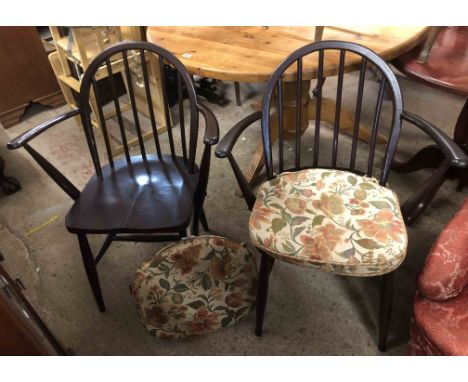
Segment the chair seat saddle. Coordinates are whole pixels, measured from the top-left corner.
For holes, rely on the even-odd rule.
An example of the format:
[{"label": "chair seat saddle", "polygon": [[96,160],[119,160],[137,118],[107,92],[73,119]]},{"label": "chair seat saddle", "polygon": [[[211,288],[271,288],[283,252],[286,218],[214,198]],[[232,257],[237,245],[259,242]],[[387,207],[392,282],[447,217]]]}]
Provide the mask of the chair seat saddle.
[{"label": "chair seat saddle", "polygon": [[145,162],[140,155],[131,157],[131,166],[127,165],[125,159],[114,161],[114,169],[108,165],[102,168],[102,177],[93,176],[87,184],[67,215],[65,221],[67,229],[71,232],[104,233],[138,233],[153,232],[157,230],[165,230],[169,232],[176,232],[188,226],[192,213],[192,208],[199,172],[197,168],[194,174],[190,174],[182,158],[163,155],[161,159],[155,156],[148,156]]},{"label": "chair seat saddle", "polygon": [[296,172],[286,172],[261,185],[249,222],[250,238],[255,245],[281,260],[300,265],[317,267],[337,274],[359,276],[374,276],[387,273],[397,268],[405,258],[407,246],[407,234],[396,195],[389,189],[380,185],[374,178],[363,177],[346,171],[323,169],[308,169]]}]

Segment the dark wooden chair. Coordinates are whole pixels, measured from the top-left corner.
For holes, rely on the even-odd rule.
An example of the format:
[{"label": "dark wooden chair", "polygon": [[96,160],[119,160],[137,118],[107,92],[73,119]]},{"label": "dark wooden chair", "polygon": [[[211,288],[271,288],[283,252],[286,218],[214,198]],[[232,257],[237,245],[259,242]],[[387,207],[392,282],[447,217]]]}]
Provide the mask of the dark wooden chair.
[{"label": "dark wooden chair", "polygon": [[[250,239],[262,254],[256,308],[256,335],[261,336],[268,289],[268,280],[275,259],[349,276],[382,276],[381,300],[379,326],[379,349],[385,350],[393,296],[393,272],[402,262],[406,254],[407,235],[397,197],[387,186],[390,168],[397,146],[402,120],[409,121],[430,136],[441,149],[449,162],[458,166],[468,164],[467,158],[459,147],[438,129],[413,114],[403,111],[402,97],[397,79],[385,62],[371,50],[356,44],[337,41],[322,41],[305,46],[295,51],[280,64],[269,80],[264,94],[262,110],[248,116],[232,128],[221,141],[216,150],[216,157],[228,158],[251,214],[249,223]],[[241,133],[259,119],[261,123],[267,181],[261,185],[256,198],[233,156],[232,150]],[[302,115],[307,106],[303,102],[304,85],[312,76],[320,79],[337,74],[335,123],[328,138],[320,121],[323,80],[318,81],[314,92],[316,108],[315,130],[312,135],[303,134]],[[355,67],[360,70],[355,93],[355,126],[351,139],[340,134],[340,116],[343,94],[345,59],[356,60]],[[380,75],[380,83],[377,95],[370,95],[370,115],[372,137],[369,145],[358,141],[358,133],[363,110],[366,70],[371,64]],[[287,126],[283,114],[283,81],[295,79],[297,91],[295,127]],[[383,146],[383,155],[376,150],[377,136],[384,133],[388,140]],[[389,109],[386,131],[382,125],[381,111]],[[384,101],[384,93],[390,94],[391,101]],[[278,136],[277,149],[270,143]],[[286,148],[285,142],[289,137],[292,147]],[[293,158],[287,163],[288,150]],[[379,179],[372,178],[375,172]]]},{"label": "dark wooden chair", "polygon": [[[187,236],[187,229],[192,219],[192,234],[197,235],[199,222],[208,230],[203,208],[210,167],[211,146],[218,142],[218,125],[215,117],[209,109],[198,103],[191,78],[181,62],[168,51],[149,42],[123,42],[112,46],[98,55],[88,67],[82,79],[79,97],[79,109],[68,112],[42,124],[19,136],[8,144],[9,149],[24,147],[47,173],[75,201],[64,221],[68,230],[77,235],[87,276],[99,309],[104,312],[105,308],[96,266],[113,241],[172,241]],[[96,85],[96,72],[107,68],[109,78],[113,79],[112,66],[115,56],[124,62],[125,74],[130,79],[130,59],[132,66],[137,59],[142,68],[153,139],[145,144],[142,138],[142,120],[139,114],[131,81],[128,80],[128,96],[131,102],[131,112],[139,143],[138,155],[131,154],[127,143],[124,126],[126,119],[121,111],[115,84],[111,79],[111,103],[115,108],[124,151],[124,158],[113,158],[103,108],[99,108],[98,116],[103,127],[104,144],[99,145],[91,123],[90,94],[93,90],[99,105],[102,95]],[[51,127],[78,114],[80,114],[95,171],[94,175],[81,192],[54,166],[29,145],[31,140]],[[149,64],[154,64],[161,71],[163,97],[168,144],[162,140],[164,136],[158,135],[148,78]],[[171,112],[168,106],[163,71],[166,64],[177,70],[179,128],[172,128]],[[197,142],[199,134],[199,112],[205,119],[204,147],[198,167],[197,163]],[[94,258],[87,238],[89,234],[107,234],[102,246]],[[184,93],[188,96],[189,118],[187,130],[184,111]],[[176,134],[180,136],[180,144],[176,144]],[[164,145],[169,146],[168,153],[164,154]]]},{"label": "dark wooden chair", "polygon": [[[426,45],[422,48],[418,46],[393,60],[392,64],[400,71],[410,78],[425,84],[465,98],[465,102],[454,127],[453,141],[459,145],[467,153],[468,151],[468,27],[431,27],[435,34],[430,31],[427,38],[433,44],[438,35],[437,41],[432,49],[431,56],[427,59]],[[459,182],[456,191],[461,191],[468,182],[468,170],[460,168],[453,168],[445,159],[438,146],[430,145],[423,148],[406,162],[394,162],[392,169],[397,172],[406,173],[417,171],[423,168],[435,168],[431,183],[416,193],[405,204],[408,225],[414,223],[424,211],[436,194],[438,190],[447,178],[458,178]],[[422,56],[424,64],[420,61]]]}]

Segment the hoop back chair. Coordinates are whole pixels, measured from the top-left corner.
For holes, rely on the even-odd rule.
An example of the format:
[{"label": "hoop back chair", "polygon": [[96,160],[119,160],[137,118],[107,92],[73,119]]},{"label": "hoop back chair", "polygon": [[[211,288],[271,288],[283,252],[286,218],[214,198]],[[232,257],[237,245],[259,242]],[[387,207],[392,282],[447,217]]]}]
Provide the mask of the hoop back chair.
[{"label": "hoop back chair", "polygon": [[[422,119],[404,111],[400,89],[397,79],[386,63],[375,53],[361,45],[338,41],[322,41],[307,45],[290,54],[278,67],[268,81],[263,98],[262,110],[248,116],[232,128],[221,141],[216,150],[216,157],[228,158],[248,207],[252,211],[249,222],[250,240],[262,254],[257,297],[256,335],[261,336],[268,289],[268,280],[275,259],[349,276],[383,276],[382,281],[379,329],[379,349],[385,349],[393,295],[393,272],[402,262],[406,254],[407,235],[397,196],[386,186],[397,145],[403,119],[410,121],[431,136],[443,149],[449,161],[455,164],[466,163],[466,158],[444,134]],[[233,147],[244,130],[260,119],[261,125],[267,181],[261,184],[256,198],[232,153]],[[350,138],[344,138],[340,131],[346,58],[353,60],[351,67],[358,70],[356,100],[353,104],[354,128]],[[366,70],[371,65],[380,74],[377,96],[371,94],[372,121],[370,144],[364,145],[358,141],[364,101]],[[332,130],[321,127],[324,78],[337,75],[335,95],[335,120]],[[287,123],[283,89],[285,81],[296,83],[294,118]],[[304,113],[312,114],[315,120],[313,134],[304,133]],[[377,152],[377,144],[380,134],[387,132],[387,144],[382,144],[383,156]],[[310,81],[317,77],[313,103],[308,99]],[[387,130],[383,130],[381,114],[384,107],[389,110]],[[290,150],[293,158],[287,163],[287,155]],[[286,139],[292,141],[292,147],[287,148]],[[277,138],[278,142],[276,149],[272,142]],[[378,156],[381,160],[380,167],[376,165]],[[383,100],[387,93],[391,101]],[[331,138],[325,134],[331,131]]]},{"label": "hoop back chair", "polygon": [[[147,42],[121,42],[103,51],[91,62],[82,79],[79,97],[79,108],[54,118],[17,137],[8,144],[9,149],[24,147],[47,173],[75,202],[64,220],[68,230],[77,235],[87,276],[99,309],[104,312],[105,308],[96,266],[113,241],[172,241],[187,236],[187,230],[192,220],[192,234],[197,235],[199,220],[208,229],[203,207],[209,173],[211,148],[218,140],[218,124],[212,112],[197,101],[191,78],[181,62],[165,49]],[[123,158],[113,158],[110,145],[108,130],[102,106],[97,112],[102,126],[102,139],[98,141],[91,120],[90,95],[93,91],[98,100],[102,96],[96,86],[95,73],[104,66],[112,80],[112,58],[117,55],[123,59],[126,77],[130,76],[130,60],[138,60],[142,68],[150,121],[144,120],[138,111],[131,82],[129,81],[129,97],[132,106],[128,117],[122,113],[114,82],[111,82],[112,101],[107,105],[115,108],[122,144],[124,148]],[[81,118],[95,173],[81,192],[54,166],[29,145],[31,140],[51,127],[78,114]],[[159,136],[148,78],[148,68],[149,64],[156,64],[163,75],[164,65],[171,65],[177,72],[179,128],[172,126],[171,111],[167,102],[167,90],[163,80],[164,116],[168,132]],[[132,120],[138,137],[139,146],[131,151],[128,147],[124,125]],[[108,235],[94,258],[87,238],[87,234],[103,234]],[[204,145],[201,160],[197,161],[197,143],[199,136],[199,112],[205,119]],[[146,121],[153,133],[151,141],[144,142],[142,135],[143,125]],[[188,99],[184,104],[184,91]]]}]

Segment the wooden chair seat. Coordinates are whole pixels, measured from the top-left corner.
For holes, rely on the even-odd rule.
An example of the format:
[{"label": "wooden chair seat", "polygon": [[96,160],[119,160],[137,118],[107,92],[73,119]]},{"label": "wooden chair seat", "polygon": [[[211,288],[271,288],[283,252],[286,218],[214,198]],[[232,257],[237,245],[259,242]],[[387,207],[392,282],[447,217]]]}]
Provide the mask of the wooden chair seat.
[{"label": "wooden chair seat", "polygon": [[173,160],[170,155],[163,155],[161,160],[155,156],[148,156],[146,162],[139,156],[131,158],[132,165],[128,166],[125,159],[114,161],[114,170],[109,165],[102,167],[102,177],[93,176],[87,184],[67,215],[65,222],[67,228],[70,232],[105,233],[140,233],[164,230],[168,232],[177,232],[187,227],[192,215],[192,207],[199,173],[198,169],[194,174],[189,174],[181,156]]}]

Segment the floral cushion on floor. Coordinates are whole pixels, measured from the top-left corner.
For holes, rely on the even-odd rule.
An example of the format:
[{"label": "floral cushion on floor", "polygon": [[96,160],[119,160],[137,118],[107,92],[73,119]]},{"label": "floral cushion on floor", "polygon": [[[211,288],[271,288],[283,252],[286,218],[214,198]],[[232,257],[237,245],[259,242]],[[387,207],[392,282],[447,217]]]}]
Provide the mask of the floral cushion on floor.
[{"label": "floral cushion on floor", "polygon": [[179,338],[200,335],[236,323],[250,311],[255,301],[256,291],[257,268],[252,254],[242,245],[217,236],[202,236],[192,238],[167,246],[154,255],[151,259],[143,263],[137,271],[131,288],[137,302],[137,309],[142,323],[151,334],[161,338]]},{"label": "floral cushion on floor", "polygon": [[345,171],[322,169],[308,169],[291,173],[283,173],[274,179],[261,185],[249,222],[251,240],[258,247],[283,260],[300,265],[316,267],[339,274],[358,276],[373,276],[387,273],[398,267],[406,256],[407,242],[407,234],[396,195],[390,189],[380,186],[375,179],[356,175]]}]

